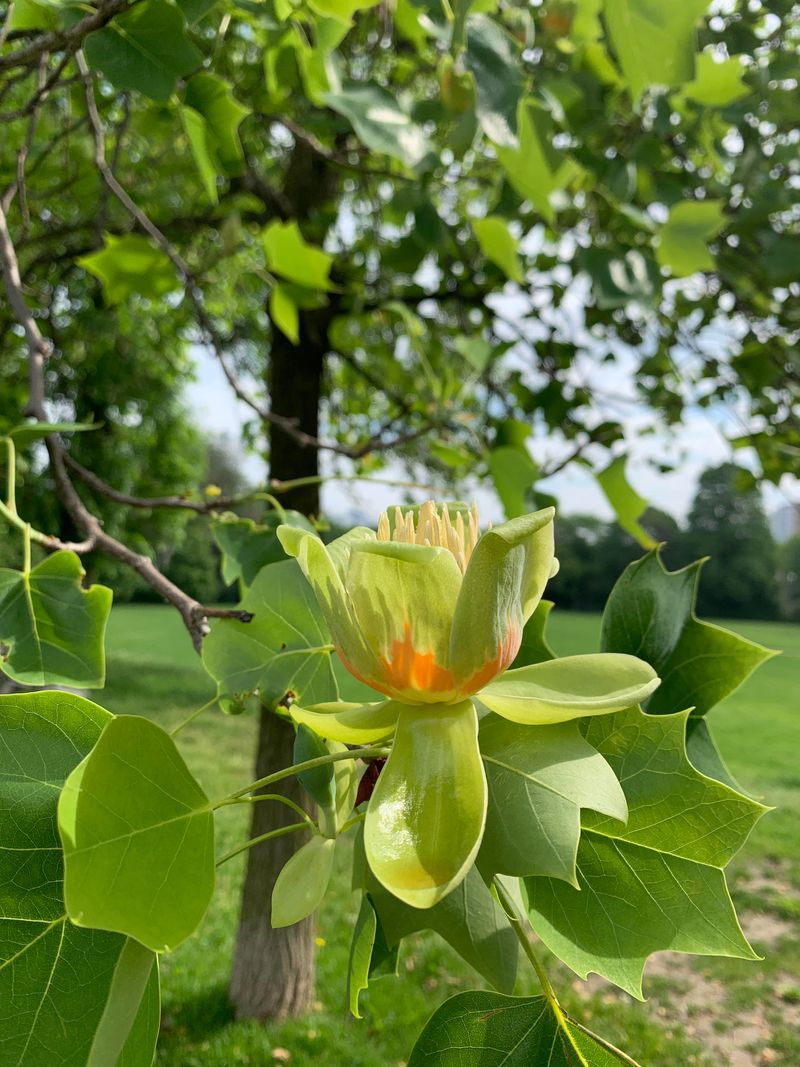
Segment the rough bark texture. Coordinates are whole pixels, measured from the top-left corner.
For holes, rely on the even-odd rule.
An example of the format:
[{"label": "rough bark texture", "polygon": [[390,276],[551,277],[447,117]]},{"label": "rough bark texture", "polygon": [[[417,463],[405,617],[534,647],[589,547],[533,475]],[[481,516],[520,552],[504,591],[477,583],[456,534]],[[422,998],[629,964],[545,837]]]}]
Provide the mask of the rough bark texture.
[{"label": "rough bark texture", "polygon": [[[273,886],[279,871],[304,839],[297,833],[263,843],[249,851],[230,992],[237,1018],[271,1019],[301,1014],[311,1008],[315,993],[314,928],[312,919],[284,929],[272,930],[270,923],[270,905]],[[306,313],[301,320],[301,344],[296,348],[276,333],[270,359],[270,394],[275,411],[295,417],[303,430],[317,435],[322,372],[327,340],[327,317]],[[293,763],[294,728],[265,706],[261,715],[255,775],[258,779]],[[270,468],[273,477],[285,479],[318,474],[318,455],[315,449],[299,447],[283,430],[271,429]],[[297,819],[284,805],[267,802],[253,805],[251,836],[257,836]],[[318,485],[300,487],[284,496],[285,505],[309,515],[319,514]],[[287,779],[283,793],[299,803],[306,803],[306,796],[296,779]]]}]

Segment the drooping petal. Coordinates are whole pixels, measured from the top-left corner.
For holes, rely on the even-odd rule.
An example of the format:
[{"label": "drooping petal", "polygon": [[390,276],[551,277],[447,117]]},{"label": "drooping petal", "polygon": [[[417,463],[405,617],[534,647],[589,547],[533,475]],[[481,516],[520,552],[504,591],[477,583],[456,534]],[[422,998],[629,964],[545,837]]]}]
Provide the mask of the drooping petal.
[{"label": "drooping petal", "polygon": [[341,659],[356,677],[375,671],[377,667],[374,653],[358,627],[350,597],[345,587],[341,572],[347,564],[353,546],[366,540],[364,528],[357,528],[331,544],[331,553],[317,536],[299,528],[282,525],[277,528],[277,535],[286,553],[296,558],[314,593],[331,632],[332,638]]},{"label": "drooping petal", "polygon": [[379,667],[376,674],[361,677],[372,688],[410,703],[441,702],[454,697],[453,677],[448,665],[450,629],[463,577],[453,555],[445,548],[377,541],[353,546],[346,581],[358,626],[373,648]]},{"label": "drooping petal", "polygon": [[628,654],[599,653],[558,658],[510,671],[484,688],[476,697],[488,708],[511,721],[528,725],[552,724],[578,718],[620,711],[640,703],[648,697],[661,682],[650,664]]},{"label": "drooping petal", "polygon": [[292,705],[289,710],[295,722],[304,724],[321,737],[347,744],[369,744],[389,737],[394,733],[401,706],[394,701],[385,701],[369,704],[359,704],[340,701],[315,705],[308,708]]},{"label": "drooping petal", "polygon": [[470,701],[444,706],[405,706],[401,712],[391,753],[378,779],[367,813],[364,838],[367,858],[374,874],[389,891],[411,906],[423,909],[434,905],[461,882],[471,866],[479,848],[485,824],[487,801],[487,782],[477,742],[477,714]]},{"label": "drooping petal", "polygon": [[553,507],[514,519],[484,534],[478,542],[465,573],[456,608],[450,639],[450,663],[459,691],[465,695],[478,691],[509,666],[518,652],[523,626],[538,604],[553,568]]}]

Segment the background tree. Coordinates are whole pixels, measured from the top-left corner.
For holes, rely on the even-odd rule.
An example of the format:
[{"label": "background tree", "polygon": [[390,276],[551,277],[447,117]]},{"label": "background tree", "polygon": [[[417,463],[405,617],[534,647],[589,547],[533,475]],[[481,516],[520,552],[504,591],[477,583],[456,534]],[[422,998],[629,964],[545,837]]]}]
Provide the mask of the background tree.
[{"label": "background tree", "polygon": [[[0,7],[0,249],[10,302],[0,310],[0,334],[14,401],[35,417],[102,418],[104,430],[47,443],[54,488],[46,531],[80,536],[138,573],[180,610],[199,646],[208,613],[132,548],[191,510],[213,511],[213,500],[120,512],[120,482],[132,496],[183,492],[189,482],[178,397],[192,343],[208,346],[253,416],[247,438],[263,451],[286,506],[317,515],[321,453],[325,475],[371,471],[389,455],[443,483],[489,473],[511,512],[539,480],[584,453],[598,470],[624,435],[619,404],[647,404],[665,425],[678,425],[687,404],[736,404],[736,439],[756,450],[760,476],[776,481],[797,462],[797,285],[792,264],[797,202],[794,87],[797,17],[792,3],[735,3],[706,18],[696,0],[677,0],[657,13],[641,0],[526,5],[398,3],[392,9],[365,1],[101,0],[91,7],[18,0]],[[311,1000],[312,950],[308,926],[272,932],[264,903],[283,857],[274,849],[250,852],[233,994],[239,1014],[262,1016],[303,1009]],[[266,708],[262,717],[258,771],[290,762],[291,731]],[[637,510],[624,481],[610,495],[623,514]],[[273,826],[269,805],[254,805],[257,830]],[[20,384],[26,347],[33,372],[27,401]]]}]

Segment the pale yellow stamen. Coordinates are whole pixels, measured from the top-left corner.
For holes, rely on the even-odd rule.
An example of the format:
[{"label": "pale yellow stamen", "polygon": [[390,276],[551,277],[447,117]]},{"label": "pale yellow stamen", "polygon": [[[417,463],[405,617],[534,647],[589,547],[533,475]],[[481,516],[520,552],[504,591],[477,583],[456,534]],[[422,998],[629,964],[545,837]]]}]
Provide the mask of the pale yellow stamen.
[{"label": "pale yellow stamen", "polygon": [[416,524],[411,511],[404,514],[398,506],[394,510],[393,533],[388,513],[381,513],[377,528],[377,540],[382,541],[392,540],[400,543],[447,548],[455,558],[462,573],[466,570],[472,553],[480,536],[479,518],[477,505],[473,504],[469,511],[466,525],[461,511],[456,512],[454,522],[445,503],[440,514],[434,501],[428,500],[419,508]]}]

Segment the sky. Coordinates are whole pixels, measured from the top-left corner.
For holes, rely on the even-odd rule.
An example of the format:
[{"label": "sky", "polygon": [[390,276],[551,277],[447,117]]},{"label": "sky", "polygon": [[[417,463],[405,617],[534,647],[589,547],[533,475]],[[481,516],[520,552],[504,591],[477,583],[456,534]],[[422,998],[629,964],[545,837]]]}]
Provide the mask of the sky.
[{"label": "sky", "polygon": [[[629,480],[635,489],[653,505],[681,520],[686,519],[702,470],[730,459],[730,450],[722,434],[722,419],[700,409],[690,410],[675,437],[661,432],[648,433],[654,418],[640,405],[627,404],[622,398],[615,413],[625,425]],[[213,435],[226,435],[236,449],[241,427],[248,417],[248,409],[234,397],[214,357],[202,349],[195,349],[197,367],[196,380],[187,389],[186,400],[198,423]],[[373,524],[380,511],[398,501],[399,488],[375,484],[328,482],[322,488],[323,511],[331,519],[344,522],[362,520]],[[538,484],[540,489],[556,496],[563,514],[589,514],[608,519],[614,515],[590,471],[574,463],[562,472]],[[800,482],[786,475],[780,488],[764,486],[764,500],[768,513],[774,513],[790,502],[800,503]],[[486,485],[466,484],[462,497],[477,500],[484,519],[502,520],[502,512],[494,492]],[[631,389],[623,358],[615,370],[603,367],[604,386],[613,385],[620,399]],[[251,481],[257,485],[264,476],[264,465],[260,457],[242,455],[242,467]],[[398,464],[380,471],[380,478],[403,480],[408,476]],[[681,459],[676,471],[664,474],[654,468],[653,463]],[[559,456],[559,444],[546,442],[550,459]],[[421,501],[431,494],[422,488],[410,493]],[[584,368],[585,380],[591,385],[591,367]],[[605,453],[598,452],[595,458],[602,464]]]}]

